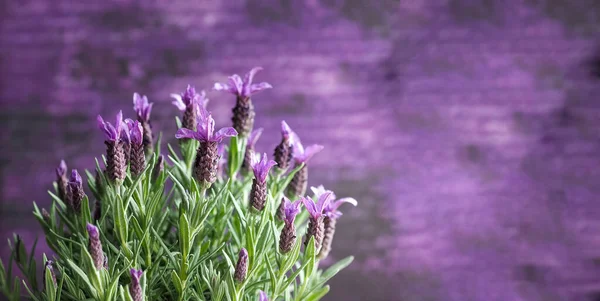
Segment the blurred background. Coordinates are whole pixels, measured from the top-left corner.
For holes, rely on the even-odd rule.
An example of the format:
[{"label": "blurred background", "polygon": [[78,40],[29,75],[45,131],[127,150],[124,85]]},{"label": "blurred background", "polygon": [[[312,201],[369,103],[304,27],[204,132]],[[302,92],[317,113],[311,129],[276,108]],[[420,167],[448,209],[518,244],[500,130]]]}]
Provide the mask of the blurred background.
[{"label": "blurred background", "polygon": [[[594,0],[371,0],[123,1],[0,0],[0,238],[4,241],[18,231],[29,244],[41,233],[31,213],[33,200],[47,207],[55,168],[63,157],[71,168],[92,168],[94,157],[104,153],[103,139],[93,120],[97,114],[112,116],[120,109],[132,117],[132,92],[144,93],[155,104],[152,116],[155,130],[162,131],[171,143],[174,139],[176,109],[168,94],[183,91],[188,83],[205,90],[234,73],[245,73],[256,65],[266,69],[257,75],[257,81],[266,81],[276,87],[253,97],[257,113],[256,126],[266,128],[257,149],[270,154],[280,138],[279,123],[284,118],[307,143],[320,143],[327,147],[311,161],[310,185],[324,185],[341,197],[354,196],[359,207],[343,207],[331,257],[337,260],[354,253],[356,261],[330,283],[333,288],[325,300],[415,301],[420,300],[470,301],[569,300],[600,301],[600,69],[600,3]],[[219,126],[228,125],[234,100],[230,94],[209,91],[210,105]],[[0,242],[0,253],[6,261],[8,246]]]}]

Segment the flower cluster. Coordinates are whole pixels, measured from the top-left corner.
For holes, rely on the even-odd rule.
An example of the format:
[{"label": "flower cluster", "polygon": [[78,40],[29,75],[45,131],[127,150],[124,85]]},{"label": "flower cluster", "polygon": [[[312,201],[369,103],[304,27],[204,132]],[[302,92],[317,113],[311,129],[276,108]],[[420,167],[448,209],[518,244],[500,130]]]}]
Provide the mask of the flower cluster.
[{"label": "flower cluster", "polygon": [[[168,153],[163,154],[159,139],[154,139],[151,116],[153,105],[144,94],[133,93],[133,118],[124,118],[122,110],[108,121],[99,115],[96,122],[103,135],[106,152],[97,162],[95,170],[82,172],[72,168],[70,174],[64,159],[57,167],[51,208],[35,208],[34,213],[44,231],[47,244],[55,254],[52,259],[44,258],[44,286],[38,286],[34,257],[28,255],[21,237],[17,235],[11,245],[13,254],[8,264],[15,263],[25,277],[23,281],[13,280],[0,264],[0,291],[11,300],[20,300],[20,291],[14,281],[27,285],[27,290],[35,300],[261,300],[317,300],[327,292],[324,275],[330,277],[352,262],[352,257],[342,259],[330,272],[318,271],[319,261],[331,254],[336,222],[342,215],[339,209],[343,203],[358,204],[352,197],[336,200],[335,193],[322,187],[312,187],[313,196],[307,196],[309,160],[324,148],[317,144],[305,147],[287,122],[280,121],[281,141],[274,147],[272,160],[265,152],[260,152],[259,139],[268,129],[254,129],[255,114],[251,96],[272,87],[268,82],[253,83],[254,75],[263,68],[255,67],[242,78],[235,74],[229,77],[229,83],[214,83],[213,90],[231,92],[236,98],[231,127],[216,128],[215,118],[209,110],[206,93],[188,85],[183,93],[171,95],[173,103],[182,114],[177,131],[168,137],[178,139],[178,150],[168,145]],[[306,235],[299,241],[297,228]],[[88,176],[86,188],[82,177]]]}]

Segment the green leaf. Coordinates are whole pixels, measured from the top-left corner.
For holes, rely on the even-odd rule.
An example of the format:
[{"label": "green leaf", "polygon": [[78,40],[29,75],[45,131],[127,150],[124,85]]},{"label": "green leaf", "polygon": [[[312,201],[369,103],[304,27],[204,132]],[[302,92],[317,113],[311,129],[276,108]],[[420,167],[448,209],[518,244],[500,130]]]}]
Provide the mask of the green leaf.
[{"label": "green leaf", "polygon": [[277,289],[278,277],[276,276],[270,261],[268,258],[264,261],[266,261],[271,284],[271,291],[276,291]]},{"label": "green leaf", "polygon": [[189,254],[190,248],[190,241],[191,241],[189,229],[189,222],[185,213],[184,214],[180,214],[179,223],[179,239],[181,251],[184,258]]},{"label": "green leaf", "polygon": [[326,270],[325,271],[320,278],[320,283],[324,284],[326,282],[333,277],[343,269],[345,268],[353,262],[354,257],[353,256],[349,256],[334,264]]},{"label": "green leaf", "polygon": [[173,270],[171,273],[171,275],[172,281],[179,295],[181,295],[183,290],[181,281],[179,277],[175,271]]},{"label": "green leaf", "polygon": [[329,285],[322,287],[319,289],[314,291],[310,294],[304,299],[302,300],[311,301],[317,301],[319,300],[328,293],[330,289]]},{"label": "green leaf", "polygon": [[114,221],[122,246],[126,246],[126,242],[128,241],[128,222],[126,216],[125,208],[124,208],[122,199],[118,198],[114,207],[113,215],[115,219]]},{"label": "green leaf", "polygon": [[83,271],[79,268],[77,264],[74,263],[71,259],[67,259],[67,262],[72,270],[76,273],[86,286],[87,287],[85,287],[90,294],[96,298],[97,298],[97,292],[95,288],[93,287],[84,271]]},{"label": "green leaf", "polygon": [[57,288],[54,283],[51,274],[48,269],[49,268],[44,268],[45,288],[45,292],[49,301],[55,301],[56,299],[56,292]]},{"label": "green leaf", "polygon": [[285,272],[292,268],[297,261],[300,253],[301,247],[301,243],[302,245],[301,239],[298,239],[295,244],[292,250],[288,253],[284,255],[284,260],[282,266],[282,271]]},{"label": "green leaf", "polygon": [[305,256],[304,260],[308,262],[308,264],[306,270],[306,279],[310,278],[315,268],[315,259],[316,261],[315,247],[314,236],[311,236],[309,241],[305,249]]}]

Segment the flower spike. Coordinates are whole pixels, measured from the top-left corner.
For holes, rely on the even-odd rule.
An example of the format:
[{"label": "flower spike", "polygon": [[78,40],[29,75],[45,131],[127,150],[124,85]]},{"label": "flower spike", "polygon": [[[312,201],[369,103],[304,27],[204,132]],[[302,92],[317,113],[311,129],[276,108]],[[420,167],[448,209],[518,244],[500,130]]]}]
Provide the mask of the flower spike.
[{"label": "flower spike", "polygon": [[225,91],[236,95],[236,104],[232,111],[233,113],[232,121],[234,127],[241,137],[247,137],[253,129],[255,113],[251,99],[251,95],[266,89],[272,88],[271,84],[264,82],[254,85],[253,80],[256,73],[262,69],[262,67],[255,67],[246,74],[243,80],[239,75],[235,74],[229,77],[229,84],[221,83],[215,83],[212,89],[219,91]]}]

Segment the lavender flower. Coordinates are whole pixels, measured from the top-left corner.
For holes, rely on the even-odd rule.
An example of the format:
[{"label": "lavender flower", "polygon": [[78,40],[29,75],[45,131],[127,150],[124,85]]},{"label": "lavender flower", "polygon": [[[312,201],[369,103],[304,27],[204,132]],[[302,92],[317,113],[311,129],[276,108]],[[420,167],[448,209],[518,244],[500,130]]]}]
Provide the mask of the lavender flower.
[{"label": "lavender flower", "polygon": [[252,188],[250,194],[250,199],[252,207],[260,211],[264,209],[267,194],[267,190],[266,179],[270,170],[273,166],[277,164],[274,160],[268,160],[265,152],[261,159],[260,154],[256,153],[252,153],[251,166],[253,170],[254,176]]},{"label": "lavender flower", "polygon": [[245,170],[249,170],[251,169],[251,165],[252,153],[258,140],[262,134],[263,130],[263,128],[258,128],[260,129],[253,130],[250,134],[246,147],[244,160],[242,164],[242,169]]},{"label": "lavender flower", "polygon": [[68,195],[68,204],[75,213],[80,214],[81,212],[81,203],[85,195],[82,185],[82,179],[77,170],[73,168],[71,175],[68,185],[69,190]]},{"label": "lavender flower", "polygon": [[267,295],[264,291],[260,290],[259,293],[259,301],[269,301]]},{"label": "lavender flower", "polygon": [[146,165],[145,158],[144,148],[143,143],[143,128],[140,122],[131,120],[132,119],[126,119],[125,121],[127,125],[130,139],[130,168],[132,175],[136,177],[140,175],[144,170]]},{"label": "lavender flower", "polygon": [[282,201],[281,211],[283,216],[284,226],[280,235],[279,246],[281,252],[285,253],[289,252],[292,248],[296,240],[296,231],[294,225],[294,221],[297,215],[300,211],[300,207],[302,204],[302,199],[297,200],[292,202],[287,198],[283,196]]},{"label": "lavender flower", "polygon": [[48,211],[44,208],[42,208],[42,216],[45,222],[49,224],[50,226],[51,221],[51,217]]},{"label": "lavender flower", "polygon": [[319,196],[316,204],[312,199],[307,197],[301,199],[310,215],[308,227],[305,239],[305,245],[307,244],[311,236],[314,237],[315,245],[315,250],[319,250],[321,246],[323,240],[324,234],[324,223],[323,221],[324,217],[323,210],[328,206],[332,199],[332,192],[328,191]]},{"label": "lavender flower", "polygon": [[143,299],[143,292],[142,288],[140,284],[140,280],[143,274],[143,270],[137,270],[132,268],[131,270],[130,268],[131,284],[129,290],[131,296],[133,300],[134,301],[142,301]]},{"label": "lavender flower", "polygon": [[59,165],[56,169],[57,182],[58,195],[61,200],[66,201],[67,193],[68,193],[67,186],[68,181],[67,176],[67,166],[64,160],[61,160],[61,161]]},{"label": "lavender flower", "polygon": [[150,123],[150,115],[153,107],[153,103],[149,103],[148,99],[145,95],[141,97],[138,93],[134,93],[133,98],[134,109],[137,114],[137,119],[140,123],[143,128],[143,143],[145,151],[148,152],[152,150],[153,146],[153,138],[152,127]]},{"label": "lavender flower", "polygon": [[175,135],[177,139],[187,138],[188,139],[195,139],[200,142],[194,164],[193,171],[194,176],[199,183],[204,184],[206,189],[211,186],[216,180],[217,164],[217,146],[226,137],[237,136],[236,130],[230,127],[222,128],[216,132],[214,131],[215,122],[210,113],[204,107],[199,107],[199,120],[197,126],[197,131],[184,128],[179,129]]},{"label": "lavender flower", "polygon": [[229,77],[229,84],[221,83],[215,83],[213,89],[220,91],[226,91],[235,95],[236,95],[236,104],[232,111],[233,115],[232,120],[233,126],[242,137],[247,137],[253,127],[255,114],[253,105],[250,99],[251,95],[272,87],[269,83],[263,82],[257,84],[253,84],[253,78],[258,71],[262,70],[262,67],[255,67],[246,74],[243,80],[239,75],[235,74]]},{"label": "lavender flower", "polygon": [[352,198],[345,198],[334,200],[336,197],[332,191],[326,190],[322,185],[318,187],[311,187],[311,189],[315,195],[315,197],[319,197],[327,192],[331,193],[331,200],[323,210],[324,218],[323,222],[324,224],[324,235],[321,249],[318,255],[320,259],[326,258],[331,250],[332,243],[335,232],[336,223],[338,218],[343,214],[337,210],[343,203],[349,203],[357,207],[357,201]]},{"label": "lavender flower", "polygon": [[122,113],[120,110],[116,117],[115,125],[114,126],[110,123],[104,121],[99,114],[97,118],[97,125],[102,130],[105,135],[105,143],[107,147],[107,174],[110,179],[118,183],[122,182],[126,175],[126,164],[125,155],[122,142],[120,140],[124,126],[122,118]]},{"label": "lavender flower", "polygon": [[[45,264],[45,273],[49,273],[52,280],[54,286],[56,287],[57,285],[56,275],[53,266],[53,261],[51,260],[47,260]],[[46,289],[48,289],[47,287]]]},{"label": "lavender flower", "polygon": [[245,279],[247,274],[248,268],[248,254],[246,249],[242,248],[239,253],[238,259],[234,273],[234,279],[239,282],[243,282]]},{"label": "lavender flower", "polygon": [[295,167],[299,166],[304,163],[305,165],[295,174],[287,188],[287,194],[290,196],[301,196],[305,194],[307,188],[308,176],[308,170],[306,164],[315,154],[321,151],[325,147],[316,144],[309,146],[305,149],[302,144],[299,138],[295,134],[293,140],[294,144],[293,149],[294,154],[293,155],[295,163]]},{"label": "lavender flower", "polygon": [[171,102],[178,108],[178,109],[184,113],[182,121],[182,127],[191,130],[196,130],[197,120],[197,107],[201,105],[204,109],[209,101],[204,90],[200,94],[196,93],[195,87],[188,85],[185,91],[181,95],[175,94],[169,95],[175,100]]},{"label": "lavender flower", "polygon": [[281,127],[282,139],[279,145],[275,149],[274,154],[274,158],[277,163],[278,169],[283,171],[287,169],[292,158],[293,145],[295,133],[291,129],[285,121],[281,121]]},{"label": "lavender flower", "polygon": [[88,223],[86,228],[89,236],[88,252],[89,252],[92,258],[95,268],[99,270],[104,267],[104,254],[102,250],[102,245],[100,241],[99,232],[97,227],[89,223]]},{"label": "lavender flower", "polygon": [[152,177],[152,181],[155,182],[163,171],[164,171],[164,155],[160,155],[157,160],[154,167],[153,166]]}]

